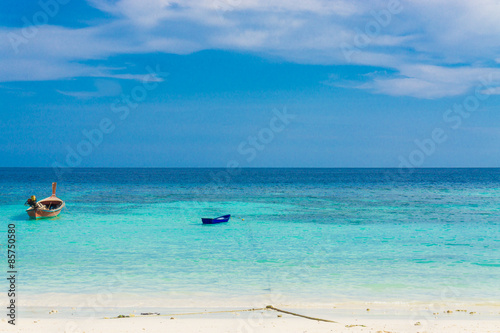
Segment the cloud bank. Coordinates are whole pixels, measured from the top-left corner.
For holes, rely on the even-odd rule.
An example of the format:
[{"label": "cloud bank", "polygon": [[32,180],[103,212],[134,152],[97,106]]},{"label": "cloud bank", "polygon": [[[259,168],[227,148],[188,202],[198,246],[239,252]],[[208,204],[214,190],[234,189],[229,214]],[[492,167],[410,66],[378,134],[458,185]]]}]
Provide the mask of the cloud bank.
[{"label": "cloud bank", "polygon": [[[375,72],[363,81],[351,83],[351,87],[394,96],[411,96],[419,98],[436,98],[466,94],[487,78],[492,86],[482,92],[489,94],[500,94],[500,70],[498,58],[500,43],[500,2],[493,0],[432,0],[376,0],[372,1],[352,0],[186,0],[182,1],[150,0],[89,1],[87,5],[107,14],[107,19],[93,22],[78,28],[53,24],[61,6],[72,6],[60,0],[48,0],[44,3],[57,4],[24,16],[25,27],[0,27],[0,81],[53,80],[80,77],[139,79],[141,75],[126,73],[121,69],[106,65],[106,58],[122,54],[146,54],[154,52],[184,54],[211,49],[250,52],[303,64],[358,65],[381,67],[394,74],[379,74]],[[327,84],[342,85],[347,83],[331,80]]]}]

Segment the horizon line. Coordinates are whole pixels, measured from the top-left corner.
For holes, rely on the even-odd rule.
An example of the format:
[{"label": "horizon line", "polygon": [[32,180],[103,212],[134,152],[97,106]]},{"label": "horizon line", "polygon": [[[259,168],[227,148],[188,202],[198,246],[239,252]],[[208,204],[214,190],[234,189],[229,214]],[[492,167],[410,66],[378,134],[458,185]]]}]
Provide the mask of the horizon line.
[{"label": "horizon line", "polygon": [[[275,167],[239,167],[235,168],[227,167],[196,167],[194,166],[182,167],[117,167],[102,166],[97,167],[93,166],[94,167],[70,167],[58,168],[63,170],[82,169],[500,169],[500,166],[458,166],[436,167],[410,167],[412,168],[404,167],[310,167],[306,166],[302,167],[287,167],[283,166]],[[54,167],[11,166],[0,166],[0,169],[54,169]]]}]

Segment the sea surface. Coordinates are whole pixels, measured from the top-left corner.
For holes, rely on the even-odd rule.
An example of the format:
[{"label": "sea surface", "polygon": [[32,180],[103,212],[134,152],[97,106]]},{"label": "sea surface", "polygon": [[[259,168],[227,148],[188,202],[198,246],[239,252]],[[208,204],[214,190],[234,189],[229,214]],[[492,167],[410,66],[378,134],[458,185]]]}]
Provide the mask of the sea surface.
[{"label": "sea surface", "polygon": [[[50,168],[0,168],[0,206],[2,213],[0,240],[4,270],[7,271],[7,227],[15,223],[17,287],[23,298],[47,293],[94,294],[105,292],[128,295],[188,298],[203,294],[224,297],[248,297],[254,295],[273,294],[312,300],[437,301],[499,302],[500,292],[500,169],[234,169],[137,169],[85,168],[66,170],[57,174]],[[57,196],[66,201],[66,208],[56,219],[29,220],[23,204],[33,193],[40,199],[51,195],[51,181],[58,181]],[[226,214],[233,215],[229,223],[217,225],[202,225],[200,217],[214,217]]]}]

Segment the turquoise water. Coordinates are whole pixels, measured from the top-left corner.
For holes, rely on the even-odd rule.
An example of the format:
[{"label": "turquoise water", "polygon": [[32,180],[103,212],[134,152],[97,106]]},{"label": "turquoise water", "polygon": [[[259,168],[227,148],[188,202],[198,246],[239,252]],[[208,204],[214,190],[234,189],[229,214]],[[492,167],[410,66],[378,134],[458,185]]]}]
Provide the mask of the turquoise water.
[{"label": "turquoise water", "polygon": [[[306,299],[406,301],[452,300],[482,302],[500,300],[500,169],[421,169],[402,176],[395,169],[245,169],[237,176],[221,177],[221,169],[74,169],[58,176],[58,194],[68,206],[57,219],[29,221],[22,205],[28,196],[36,194],[40,199],[51,194],[51,181],[57,179],[51,169],[0,169],[0,204],[4,215],[0,243],[6,254],[7,224],[16,224],[18,285],[23,296],[50,293],[92,294],[106,291],[138,295],[191,297],[199,293],[227,296],[244,296],[273,293]],[[228,224],[204,226],[199,218],[231,213],[233,217]]]}]

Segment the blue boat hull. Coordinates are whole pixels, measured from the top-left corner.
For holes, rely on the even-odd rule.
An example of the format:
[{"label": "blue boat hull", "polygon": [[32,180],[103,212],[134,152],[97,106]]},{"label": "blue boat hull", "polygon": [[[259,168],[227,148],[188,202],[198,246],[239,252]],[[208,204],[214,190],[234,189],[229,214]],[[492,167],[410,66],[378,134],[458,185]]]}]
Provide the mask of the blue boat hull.
[{"label": "blue boat hull", "polygon": [[230,215],[226,215],[217,218],[211,219],[213,218],[202,218],[202,223],[205,224],[216,224],[221,223],[228,222],[230,218]]}]

